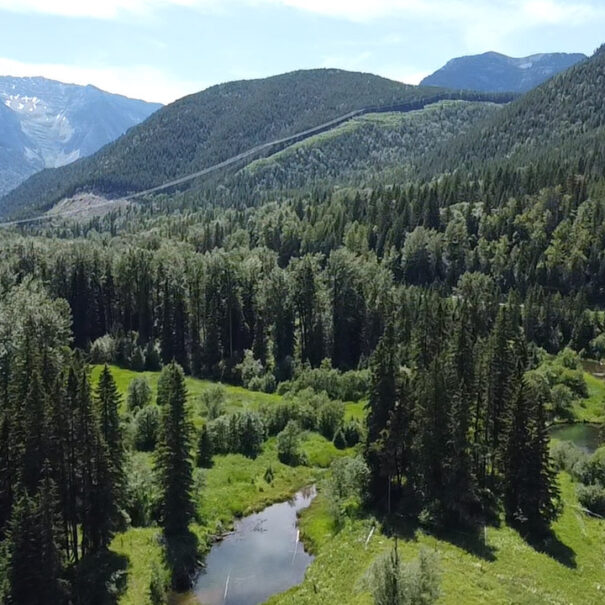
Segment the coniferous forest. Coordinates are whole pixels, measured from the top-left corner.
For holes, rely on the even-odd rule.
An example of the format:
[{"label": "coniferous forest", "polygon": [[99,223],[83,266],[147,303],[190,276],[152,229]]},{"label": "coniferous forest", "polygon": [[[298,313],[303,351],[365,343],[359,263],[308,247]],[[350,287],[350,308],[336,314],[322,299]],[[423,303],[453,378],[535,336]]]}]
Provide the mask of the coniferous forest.
[{"label": "coniferous forest", "polygon": [[[604,422],[605,385],[590,365],[605,357],[605,110],[602,103],[605,55],[602,51],[506,106],[470,98],[367,124],[367,117],[332,136],[324,134],[248,168],[234,170],[179,191],[163,192],[95,216],[70,216],[4,227],[0,237],[0,602],[10,604],[166,603],[170,591],[187,591],[213,541],[238,517],[285,498],[306,485],[316,484],[320,494],[301,519],[303,537],[316,556],[302,585],[271,603],[427,603],[438,602],[601,603],[605,496],[605,449],[587,453],[550,435],[550,425],[575,421]],[[119,154],[144,131],[144,141],[166,117],[164,110],[118,144],[110,178],[125,178],[103,190],[102,168],[113,147],[69,169],[71,174],[96,174],[93,190],[104,193],[175,174],[198,157],[181,131],[171,165],[171,141],[154,140],[153,157],[121,164]],[[278,133],[352,107],[338,104],[337,86],[310,117],[293,104]],[[317,74],[297,80],[296,86],[315,97]],[[221,157],[243,151],[218,135]],[[381,82],[380,96],[397,101],[398,89]],[[41,208],[57,194],[51,186],[30,208]],[[164,172],[144,174],[145,162],[162,160]],[[240,129],[244,108],[235,122],[221,125],[220,133]],[[40,174],[28,190],[62,177]],[[17,191],[2,208],[9,214],[22,192]],[[255,95],[274,94],[275,80],[266,92],[255,83]]]}]

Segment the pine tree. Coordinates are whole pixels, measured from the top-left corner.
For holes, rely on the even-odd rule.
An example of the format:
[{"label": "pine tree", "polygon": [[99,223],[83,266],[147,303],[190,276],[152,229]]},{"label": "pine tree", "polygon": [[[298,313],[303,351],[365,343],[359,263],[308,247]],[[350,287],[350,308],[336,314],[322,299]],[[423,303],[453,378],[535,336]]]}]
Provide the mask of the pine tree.
[{"label": "pine tree", "polygon": [[548,386],[543,378],[534,372],[527,372],[519,379],[514,398],[512,421],[508,437],[504,478],[504,505],[507,519],[527,532],[543,532],[557,516],[558,489],[554,472],[550,461],[548,432],[545,425],[544,406],[548,398]]},{"label": "pine tree", "polygon": [[212,459],[213,451],[211,438],[206,424],[204,424],[200,430],[197,443],[197,465],[204,468],[208,468],[212,466]]},{"label": "pine tree", "polygon": [[123,466],[124,448],[119,413],[121,398],[114,379],[107,365],[105,365],[100,375],[96,392],[97,413],[99,417],[101,432],[109,451],[112,465],[117,475],[122,476],[123,472]]},{"label": "pine tree", "polygon": [[387,427],[391,412],[395,407],[397,397],[396,378],[397,367],[394,331],[393,325],[390,321],[386,327],[383,335],[370,361],[371,380],[370,395],[368,405],[369,411],[366,422],[367,426],[366,459],[372,474],[372,481],[371,490],[374,496],[381,497],[389,486],[390,482],[389,470],[382,467],[383,433]]},{"label": "pine tree", "polygon": [[158,485],[160,489],[160,503],[163,529],[167,535],[174,535],[186,532],[189,524],[194,515],[194,509],[191,492],[192,488],[192,466],[190,454],[191,448],[191,427],[186,407],[186,390],[183,371],[174,361],[162,370],[162,380],[164,387],[160,441],[156,452],[156,469]]}]

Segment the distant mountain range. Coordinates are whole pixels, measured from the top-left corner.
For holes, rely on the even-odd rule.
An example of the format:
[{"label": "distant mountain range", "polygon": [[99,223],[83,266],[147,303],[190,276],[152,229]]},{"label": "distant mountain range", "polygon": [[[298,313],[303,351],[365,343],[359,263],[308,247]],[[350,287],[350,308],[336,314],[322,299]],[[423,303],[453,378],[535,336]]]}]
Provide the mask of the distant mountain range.
[{"label": "distant mountain range", "polygon": [[532,55],[527,57],[515,58],[494,52],[489,52],[482,54],[452,59],[443,67],[421,81],[421,85],[490,92],[526,92],[534,88],[553,76],[586,59],[585,54],[549,53]]},{"label": "distant mountain range", "polygon": [[12,189],[28,177],[41,169],[59,167],[95,152],[156,111],[162,105],[133,99],[105,92],[93,86],[81,86],[54,81],[39,77],[27,78],[0,76],[0,195]]},{"label": "distant mountain range", "polygon": [[55,170],[46,170],[37,174],[0,200],[0,215],[14,215],[25,208],[47,210],[56,202],[82,192],[88,192],[111,197],[147,189],[198,171],[238,155],[251,148],[290,136],[359,110],[397,105],[414,106],[439,98],[474,100],[486,96],[481,93],[454,92],[428,87],[412,86],[370,74],[331,69],[298,71],[262,79],[231,82],[211,87],[203,91],[183,98],[163,108],[119,139],[91,156]]}]

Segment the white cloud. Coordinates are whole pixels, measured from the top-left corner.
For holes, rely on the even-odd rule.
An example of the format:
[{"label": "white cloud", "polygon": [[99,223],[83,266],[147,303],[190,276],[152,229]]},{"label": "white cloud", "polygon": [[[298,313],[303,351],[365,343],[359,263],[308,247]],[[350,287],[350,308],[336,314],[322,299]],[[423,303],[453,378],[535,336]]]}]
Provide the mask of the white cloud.
[{"label": "white cloud", "polygon": [[468,23],[472,25],[480,22],[487,26],[501,22],[508,23],[513,19],[519,29],[542,24],[586,23],[597,17],[605,17],[605,10],[601,0],[396,0],[0,0],[0,9],[14,12],[50,14],[68,17],[86,17],[98,19],[115,19],[125,15],[144,15],[172,7],[185,7],[198,10],[223,10],[240,5],[285,7],[326,16],[361,22],[379,18],[394,17],[408,19],[420,18],[456,24]]},{"label": "white cloud", "polygon": [[0,74],[25,77],[41,76],[65,82],[83,85],[91,84],[107,91],[150,101],[168,103],[188,94],[200,91],[206,87],[206,83],[194,81],[180,80],[169,75],[154,67],[146,65],[132,66],[112,66],[84,67],[51,63],[26,63],[0,57]]},{"label": "white cloud", "polygon": [[0,10],[22,13],[37,13],[55,15],[67,17],[86,17],[96,19],[114,19],[124,14],[146,14],[166,7],[175,6],[193,7],[212,4],[216,0],[0,0]]}]

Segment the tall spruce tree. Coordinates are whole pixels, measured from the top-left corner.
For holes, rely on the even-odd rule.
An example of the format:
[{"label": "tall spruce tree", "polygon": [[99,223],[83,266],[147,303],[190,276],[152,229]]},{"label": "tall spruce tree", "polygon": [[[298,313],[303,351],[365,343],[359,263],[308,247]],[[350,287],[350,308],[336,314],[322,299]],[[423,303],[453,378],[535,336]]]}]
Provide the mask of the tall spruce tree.
[{"label": "tall spruce tree", "polygon": [[162,526],[167,535],[175,535],[186,532],[189,524],[194,515],[192,496],[191,428],[186,405],[186,387],[182,368],[173,362],[162,369],[163,397],[161,429],[155,464],[160,495]]}]

